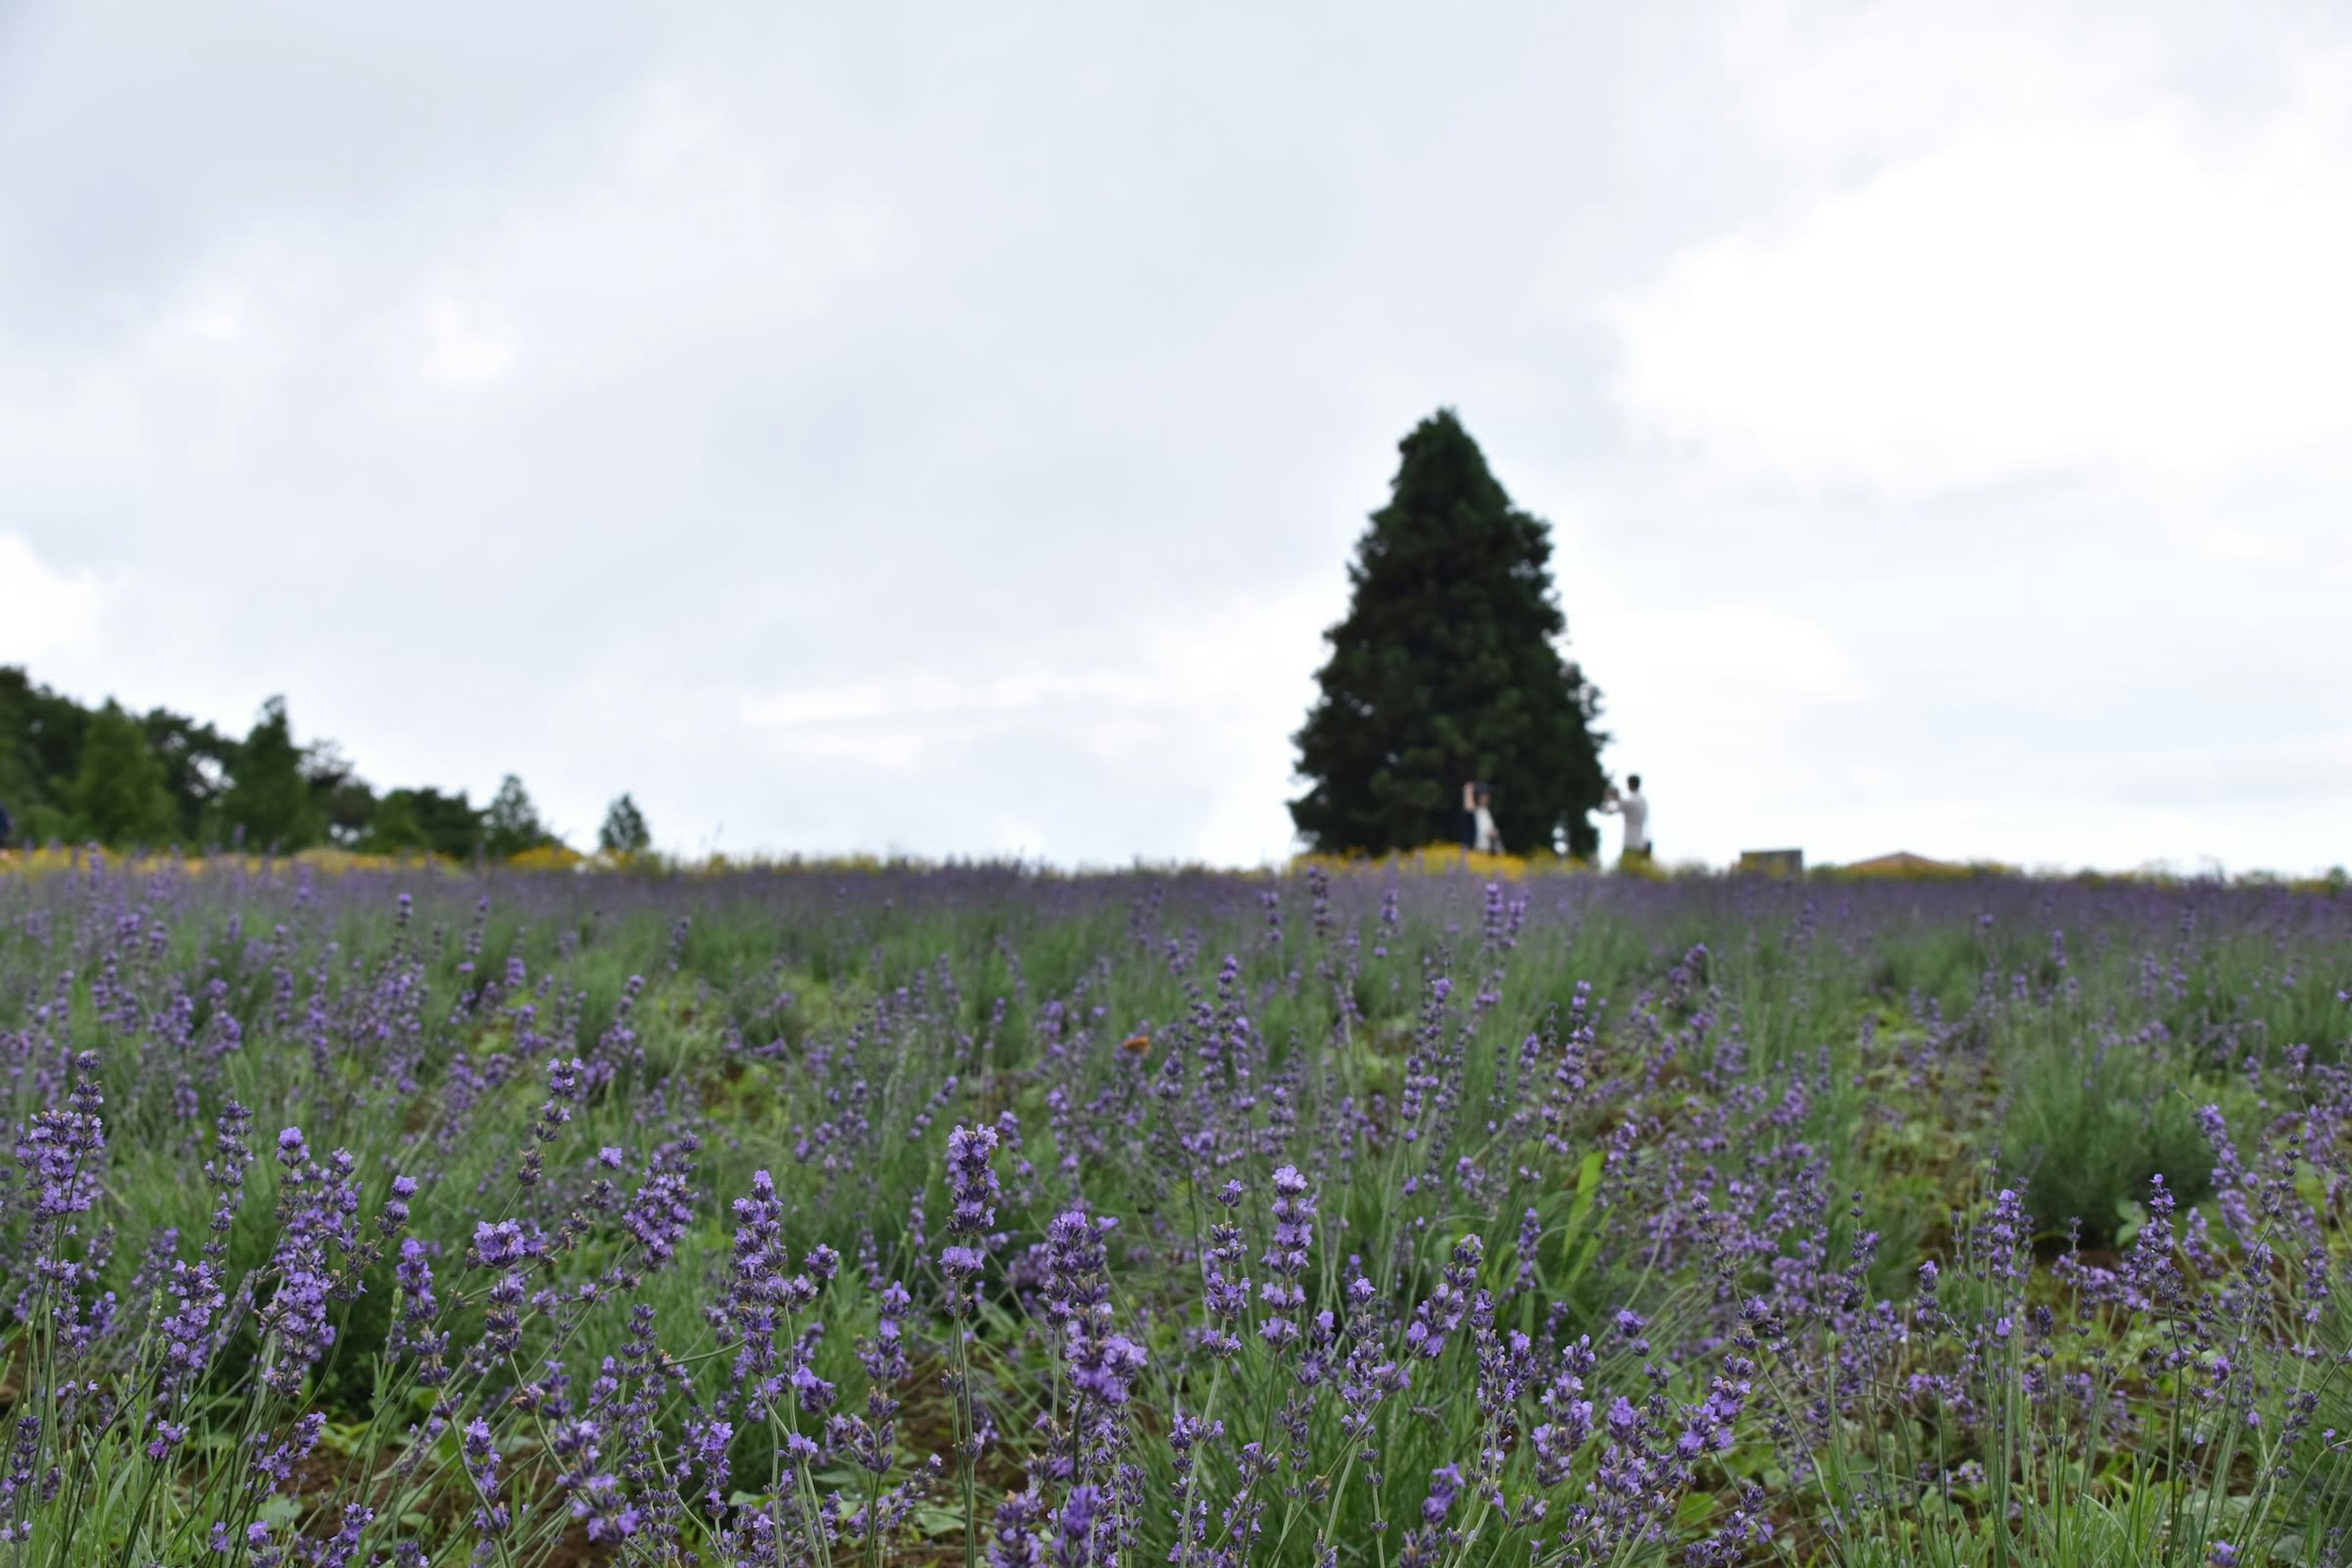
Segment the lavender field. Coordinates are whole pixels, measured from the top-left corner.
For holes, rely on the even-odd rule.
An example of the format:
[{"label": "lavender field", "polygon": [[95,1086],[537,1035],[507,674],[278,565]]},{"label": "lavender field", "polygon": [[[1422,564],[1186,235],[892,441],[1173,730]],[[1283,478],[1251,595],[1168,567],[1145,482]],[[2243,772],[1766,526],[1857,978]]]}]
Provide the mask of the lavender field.
[{"label": "lavender field", "polygon": [[992,868],[653,877],[109,866],[74,869],[0,877],[0,1032],[16,1142],[0,1172],[0,1265],[6,1276],[0,1555],[17,1564],[848,1564],[2334,1563],[2352,1560],[2351,896],[2257,887],[1524,878],[1366,867],[1276,879],[1144,873],[1062,879]]}]

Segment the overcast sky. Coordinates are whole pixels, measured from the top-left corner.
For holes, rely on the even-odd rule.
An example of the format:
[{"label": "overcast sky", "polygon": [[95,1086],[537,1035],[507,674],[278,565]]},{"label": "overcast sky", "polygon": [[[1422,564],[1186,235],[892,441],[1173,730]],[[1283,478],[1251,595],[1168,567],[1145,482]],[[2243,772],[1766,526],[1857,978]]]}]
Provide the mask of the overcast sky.
[{"label": "overcast sky", "polygon": [[1551,521],[1572,651],[1604,693],[1612,771],[1643,773],[1667,858],[1791,845],[1832,860],[1896,849],[2072,866],[2313,869],[2352,851],[2352,11],[2331,5],[2115,4],[1318,5],[316,5],[0,4],[0,658],[75,694],[183,709],[240,731],[273,691],[378,783],[490,788],[516,771],[576,844],[628,788],[667,847],[1258,861],[1288,852],[1291,749],[1354,542],[1417,418],[1454,405],[1519,503]]}]

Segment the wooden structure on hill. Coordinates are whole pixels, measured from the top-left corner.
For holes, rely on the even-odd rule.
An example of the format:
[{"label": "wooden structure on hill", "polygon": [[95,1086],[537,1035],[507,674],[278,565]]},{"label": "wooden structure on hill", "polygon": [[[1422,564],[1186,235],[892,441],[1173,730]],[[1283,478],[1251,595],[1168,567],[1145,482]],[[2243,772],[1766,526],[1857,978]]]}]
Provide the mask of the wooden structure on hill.
[{"label": "wooden structure on hill", "polygon": [[1838,868],[1843,874],[1890,877],[1911,877],[1948,875],[1962,870],[1961,867],[1905,851],[1898,851]]}]

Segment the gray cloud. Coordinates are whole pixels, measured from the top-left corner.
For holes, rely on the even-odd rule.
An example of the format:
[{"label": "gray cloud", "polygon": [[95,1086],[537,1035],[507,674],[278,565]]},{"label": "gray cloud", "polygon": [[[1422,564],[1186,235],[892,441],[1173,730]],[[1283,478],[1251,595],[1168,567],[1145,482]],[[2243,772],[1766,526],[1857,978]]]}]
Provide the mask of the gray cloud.
[{"label": "gray cloud", "polygon": [[[1848,295],[1803,292],[1884,255],[1921,266],[1904,194],[1989,191],[1973,213],[2030,248],[2042,230],[2001,197],[2038,147],[2100,153],[2158,127],[2219,222],[2327,238],[2282,196],[2352,179],[2344,37],[2294,8],[2234,18],[2222,53],[2194,9],[1697,6],[1499,9],[1435,26],[1424,8],[860,8],[822,15],[701,6],[204,12],[127,1],[22,9],[0,34],[0,594],[66,608],[0,616],[0,650],[74,688],[239,720],[273,689],[380,779],[488,786],[518,769],[576,837],[629,787],[670,845],[1256,858],[1286,848],[1288,745],[1362,513],[1380,500],[1398,435],[1440,401],[1458,405],[1520,500],[1556,521],[1574,648],[1609,695],[1615,763],[1648,773],[1669,850],[1722,858],[1756,840],[2124,865],[2157,857],[2299,867],[2339,858],[2347,674],[2328,616],[2352,573],[2336,525],[2352,484],[2342,431],[2305,420],[2284,447],[2224,428],[2311,367],[2288,331],[2250,363],[2208,355],[2171,397],[2111,397],[2063,289],[2011,337],[2016,380],[1948,396],[1950,344],[1875,358]],[[2179,321],[2229,321],[2260,280],[2228,254],[2173,300]],[[2010,416],[2054,371],[2095,412]],[[1917,308],[1939,320],[1968,279],[1925,279]]]}]

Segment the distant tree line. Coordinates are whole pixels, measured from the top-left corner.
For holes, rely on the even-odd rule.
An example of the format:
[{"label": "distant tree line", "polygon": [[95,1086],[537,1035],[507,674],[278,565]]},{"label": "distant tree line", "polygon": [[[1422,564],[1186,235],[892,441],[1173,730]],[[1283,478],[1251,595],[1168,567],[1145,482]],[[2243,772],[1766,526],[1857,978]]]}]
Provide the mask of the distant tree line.
[{"label": "distant tree line", "polygon": [[[558,843],[519,777],[509,774],[490,800],[478,807],[462,789],[453,795],[428,786],[376,791],[331,740],[297,744],[284,700],[271,698],[242,737],[163,708],[136,715],[110,699],[93,708],[35,682],[23,668],[0,666],[0,804],[13,819],[13,842],[95,842],[113,847],[236,847],[288,854],[323,845],[370,853],[433,853],[462,859],[502,858]],[[637,853],[650,846],[642,811],[625,795],[614,803],[598,841],[607,852]]]}]

